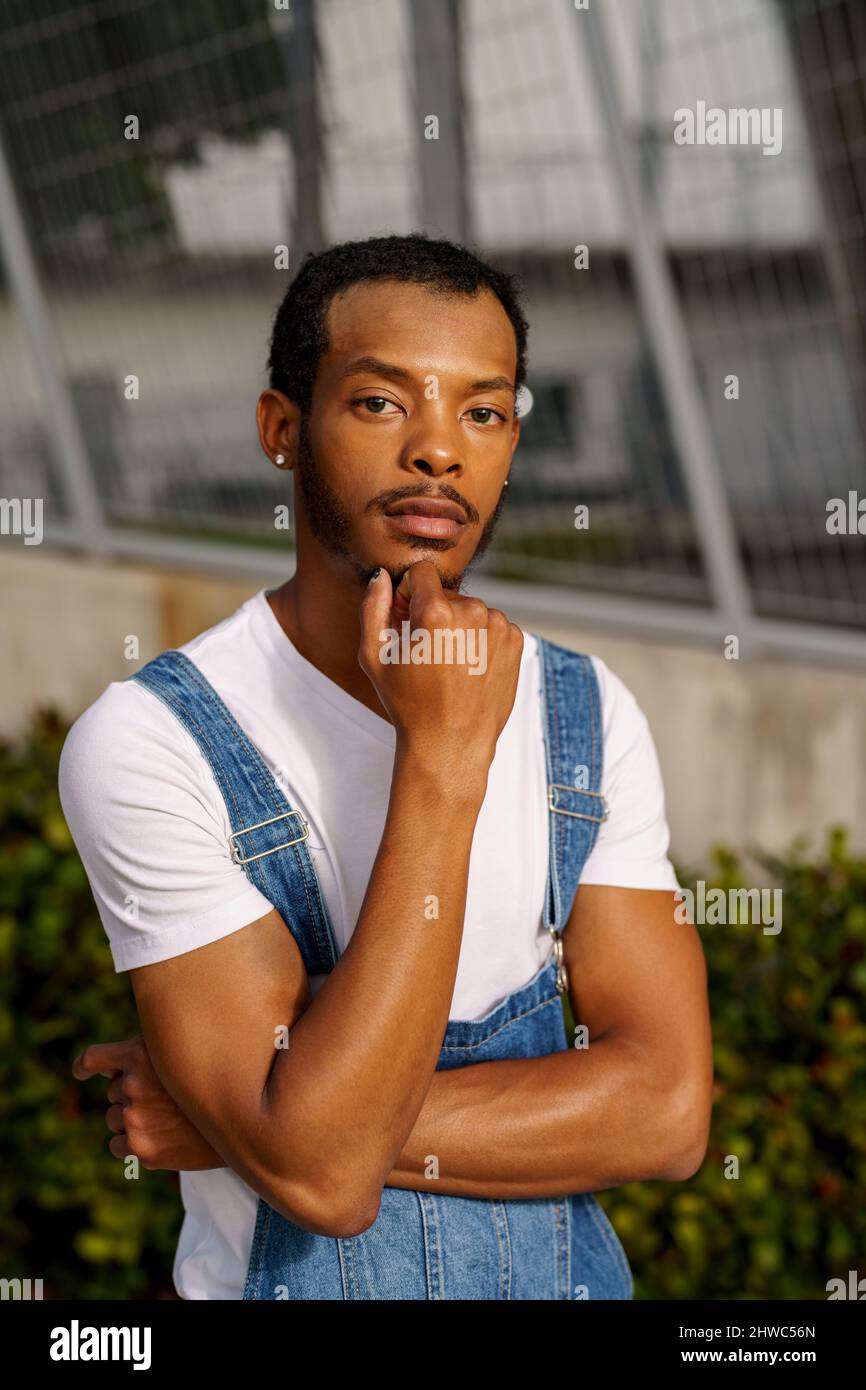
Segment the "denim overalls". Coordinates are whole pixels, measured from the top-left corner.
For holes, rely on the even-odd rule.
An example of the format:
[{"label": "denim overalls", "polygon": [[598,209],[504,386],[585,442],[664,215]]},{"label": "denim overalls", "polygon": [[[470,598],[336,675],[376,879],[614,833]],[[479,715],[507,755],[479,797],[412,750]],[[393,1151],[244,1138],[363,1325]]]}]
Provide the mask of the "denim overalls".
[{"label": "denim overalls", "polygon": [[[244,1300],[631,1299],[634,1285],[626,1256],[611,1224],[591,1193],[509,1200],[463,1197],[384,1187],[377,1221],[360,1235],[341,1239],[309,1233],[259,1199]],[[599,690],[591,660],[538,637],[547,763],[550,853],[544,921],[554,940],[551,961],[480,1020],[449,1020],[436,1070],[493,1060],[537,1057],[569,1048],[560,994],[567,988],[561,941],[583,867],[608,810],[600,793],[603,739]],[[309,976],[329,973],[339,959],[332,925],[306,845],[308,826],[301,812],[292,808],[263,758],[209,682],[183,653],[167,650],[132,676],[164,701],[196,741],[213,772],[231,821],[230,853],[283,918],[296,941]]]}]

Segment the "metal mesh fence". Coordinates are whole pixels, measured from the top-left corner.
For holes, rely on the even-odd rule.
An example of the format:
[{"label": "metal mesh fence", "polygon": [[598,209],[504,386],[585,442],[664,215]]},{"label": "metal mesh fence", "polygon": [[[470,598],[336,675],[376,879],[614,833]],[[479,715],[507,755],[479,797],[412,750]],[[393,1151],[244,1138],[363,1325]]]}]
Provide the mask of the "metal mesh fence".
[{"label": "metal mesh fence", "polygon": [[[417,226],[460,236],[523,279],[531,328],[529,382],[532,398],[497,539],[483,563],[489,573],[621,596],[709,606],[721,602],[711,540],[728,515],[733,554],[757,614],[857,629],[866,627],[866,559],[862,534],[827,530],[828,500],[866,497],[866,241],[863,214],[866,107],[866,14],[855,0],[623,0],[599,9],[621,124],[640,196],[639,217],[623,202],[586,11],[558,0],[444,0],[434,13],[419,0],[298,0],[285,8],[271,0],[89,0],[0,0],[0,130],[59,359],[101,511],[109,528],[285,545],[272,520],[287,484],[260,453],[253,422],[273,313],[305,248]],[[48,515],[73,519],[76,506],[46,395],[52,388],[19,302],[7,253],[0,313],[0,494],[44,496]],[[657,270],[669,280],[695,382],[678,406],[677,373],[639,267],[648,242],[658,243]],[[682,411],[702,419],[719,503],[699,506]],[[706,112],[757,111],[749,141],[712,143]],[[422,138],[428,109],[443,121],[439,142]],[[692,140],[674,137],[683,109],[693,113]],[[574,526],[577,505],[588,507],[589,527]],[[278,246],[289,247],[289,267],[274,265]]]}]

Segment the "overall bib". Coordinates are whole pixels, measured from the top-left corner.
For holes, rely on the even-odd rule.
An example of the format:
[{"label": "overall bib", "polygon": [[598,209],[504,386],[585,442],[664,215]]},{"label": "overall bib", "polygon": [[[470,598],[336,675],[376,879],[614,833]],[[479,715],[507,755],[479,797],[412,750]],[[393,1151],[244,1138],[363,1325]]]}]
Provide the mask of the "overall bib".
[{"label": "overall bib", "polygon": [[[260,1197],[243,1299],[248,1300],[631,1299],[634,1285],[625,1252],[606,1215],[591,1193],[509,1200],[461,1197],[385,1187],[377,1220],[359,1236],[340,1238],[312,1234],[285,1218]],[[451,1019],[447,1024],[437,1070],[494,1060],[538,1057],[569,1048],[560,994],[567,988],[561,941],[583,867],[607,812],[601,792],[603,733],[598,685],[591,660],[538,637],[547,770],[550,848],[544,921],[554,940],[551,961],[480,1020]],[[264,759],[209,682],[183,653],[167,650],[131,677],[160,697],[194,739],[209,764],[225,802],[232,830],[228,845],[233,857],[283,918],[296,941],[309,976],[329,973],[339,959],[333,929],[306,844],[308,825],[301,812],[291,806]]]}]

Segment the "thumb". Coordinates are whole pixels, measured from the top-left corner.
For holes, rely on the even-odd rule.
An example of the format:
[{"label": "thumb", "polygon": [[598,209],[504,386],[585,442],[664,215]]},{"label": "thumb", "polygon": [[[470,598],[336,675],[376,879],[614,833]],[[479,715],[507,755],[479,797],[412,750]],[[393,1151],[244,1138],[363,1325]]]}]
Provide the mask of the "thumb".
[{"label": "thumb", "polygon": [[102,1044],[91,1044],[73,1060],[71,1069],[74,1077],[79,1080],[85,1080],[97,1075],[112,1077],[117,1071],[125,1069],[129,1057],[130,1039],[119,1042]]}]

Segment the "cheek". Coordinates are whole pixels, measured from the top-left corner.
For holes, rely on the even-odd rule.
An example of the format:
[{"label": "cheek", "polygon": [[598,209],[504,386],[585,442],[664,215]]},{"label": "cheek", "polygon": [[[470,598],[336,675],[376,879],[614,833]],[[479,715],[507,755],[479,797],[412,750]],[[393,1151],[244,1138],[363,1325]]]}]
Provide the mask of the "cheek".
[{"label": "cheek", "polygon": [[485,495],[483,502],[477,502],[482,525],[493,515],[503,495],[503,490],[501,486],[493,492]]},{"label": "cheek", "polygon": [[348,413],[336,416],[324,426],[320,433],[314,453],[320,471],[330,485],[350,506],[364,505],[370,496],[389,485],[388,478],[392,476],[395,465],[394,446]]}]

